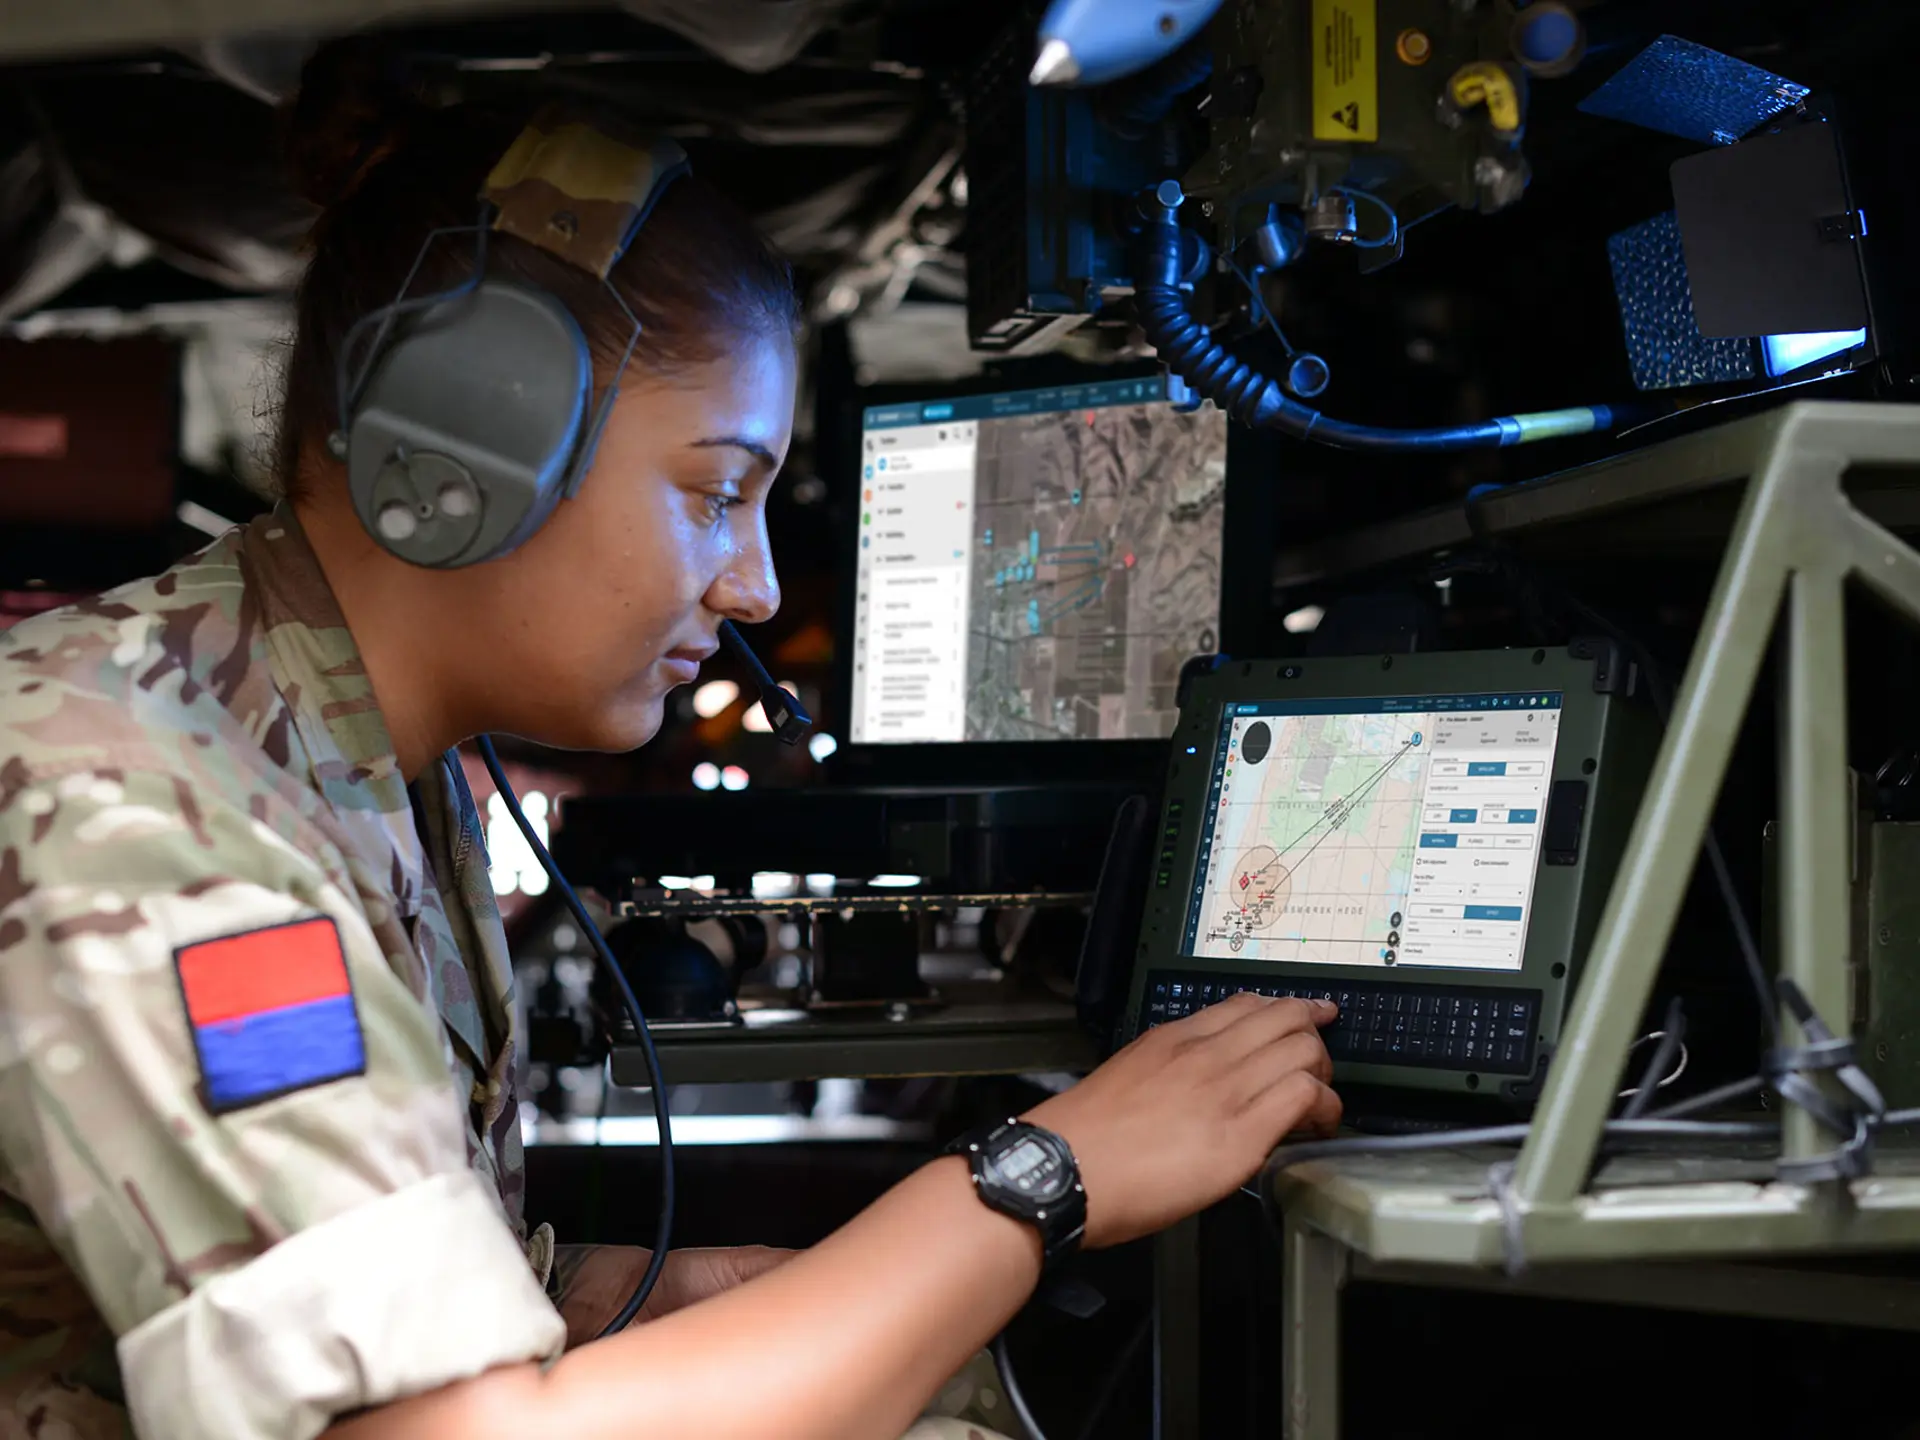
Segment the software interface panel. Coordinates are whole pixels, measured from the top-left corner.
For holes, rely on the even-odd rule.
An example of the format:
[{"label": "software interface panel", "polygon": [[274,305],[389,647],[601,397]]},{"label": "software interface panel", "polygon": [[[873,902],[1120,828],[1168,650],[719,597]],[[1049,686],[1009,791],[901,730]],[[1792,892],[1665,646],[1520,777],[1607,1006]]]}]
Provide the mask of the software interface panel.
[{"label": "software interface panel", "polygon": [[1561,713],[1560,692],[1231,703],[1224,708],[1188,913],[1185,953],[1191,956],[1371,966],[1416,966],[1515,972],[1521,970]]},{"label": "software interface panel", "polygon": [[1177,723],[1177,678],[1186,659],[1218,649],[1228,419],[1211,405],[1183,414],[1165,402],[1164,379],[1154,378],[870,408],[864,414],[855,618],[852,738],[857,743],[1166,738]]}]

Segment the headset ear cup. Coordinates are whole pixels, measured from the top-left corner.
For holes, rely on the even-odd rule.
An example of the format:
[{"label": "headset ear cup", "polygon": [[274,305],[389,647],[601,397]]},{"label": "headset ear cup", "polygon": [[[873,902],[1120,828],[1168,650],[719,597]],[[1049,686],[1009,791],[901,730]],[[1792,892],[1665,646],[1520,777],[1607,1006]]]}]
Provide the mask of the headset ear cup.
[{"label": "headset ear cup", "polygon": [[347,476],[356,511],[371,536],[389,552],[414,564],[443,569],[479,563],[510,553],[544,523],[566,491],[586,422],[592,382],[591,357],[584,334],[562,303],[542,291],[492,280],[417,317],[397,335],[375,365],[347,428]]}]

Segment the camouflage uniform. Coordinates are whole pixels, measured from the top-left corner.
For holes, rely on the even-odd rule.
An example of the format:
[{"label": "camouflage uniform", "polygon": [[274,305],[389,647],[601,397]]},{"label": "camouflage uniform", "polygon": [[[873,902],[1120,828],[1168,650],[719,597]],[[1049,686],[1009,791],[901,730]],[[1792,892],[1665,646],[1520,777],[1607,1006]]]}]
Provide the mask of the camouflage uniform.
[{"label": "camouflage uniform", "polygon": [[[416,783],[417,814],[353,641],[298,525],[282,513],[235,532],[168,572],[0,634],[0,1322],[8,1331],[0,1404],[28,1434],[122,1435],[121,1402],[145,1436],[313,1436],[338,1414],[562,1350],[565,1327],[544,1289],[552,1236],[524,1234],[511,971],[473,805],[457,761],[442,756]],[[258,1095],[259,1073],[214,1074],[219,1025],[195,1027],[192,957],[222,937],[246,936],[251,956],[312,917],[328,918],[350,991],[358,1073]],[[261,1062],[282,1082],[312,1072],[296,1047]]]},{"label": "camouflage uniform", "polygon": [[[566,1328],[546,1292],[553,1235],[524,1227],[512,974],[472,797],[451,753],[406,787],[356,646],[298,525],[284,509],[230,534],[169,572],[0,632],[0,1331],[0,1437],[314,1437],[336,1416],[562,1350]],[[281,1030],[237,1068],[221,1058],[237,1033],[307,1002],[321,1005],[346,1061]],[[291,993],[274,978],[295,951],[332,965],[336,992],[274,1011]],[[978,1416],[977,1363],[928,1415]],[[967,1420],[927,1418],[913,1440],[1000,1440]]]}]

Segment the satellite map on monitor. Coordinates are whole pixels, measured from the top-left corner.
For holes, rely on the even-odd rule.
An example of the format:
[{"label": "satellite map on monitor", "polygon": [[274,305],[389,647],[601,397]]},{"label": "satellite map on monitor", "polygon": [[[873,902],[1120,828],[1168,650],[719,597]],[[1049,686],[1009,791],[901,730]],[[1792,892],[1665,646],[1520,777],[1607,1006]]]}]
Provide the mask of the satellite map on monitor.
[{"label": "satellite map on monitor", "polygon": [[1166,401],[1166,379],[1157,376],[869,407],[863,417],[855,585],[851,737],[855,744],[1162,739],[1173,733],[1179,672],[1191,657],[1218,650],[1228,443],[1228,417],[1209,403],[1184,414]]},{"label": "satellite map on monitor", "polygon": [[1164,738],[1176,724],[1176,683],[1185,660],[1217,649],[1227,438],[1226,416],[1212,407],[1186,414],[1163,404],[1041,413],[980,424],[976,465],[977,540],[970,579],[965,738],[984,740]]}]

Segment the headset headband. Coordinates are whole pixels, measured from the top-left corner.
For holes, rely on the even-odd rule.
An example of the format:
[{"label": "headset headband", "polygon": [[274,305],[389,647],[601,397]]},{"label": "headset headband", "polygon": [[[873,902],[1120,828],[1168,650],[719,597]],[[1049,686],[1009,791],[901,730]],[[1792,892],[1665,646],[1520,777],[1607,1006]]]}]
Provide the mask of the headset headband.
[{"label": "headset headband", "polygon": [[494,209],[493,230],[518,236],[604,281],[669,185],[690,169],[685,151],[670,138],[632,136],[597,118],[591,121],[556,105],[539,112],[497,162],[480,194]]}]

